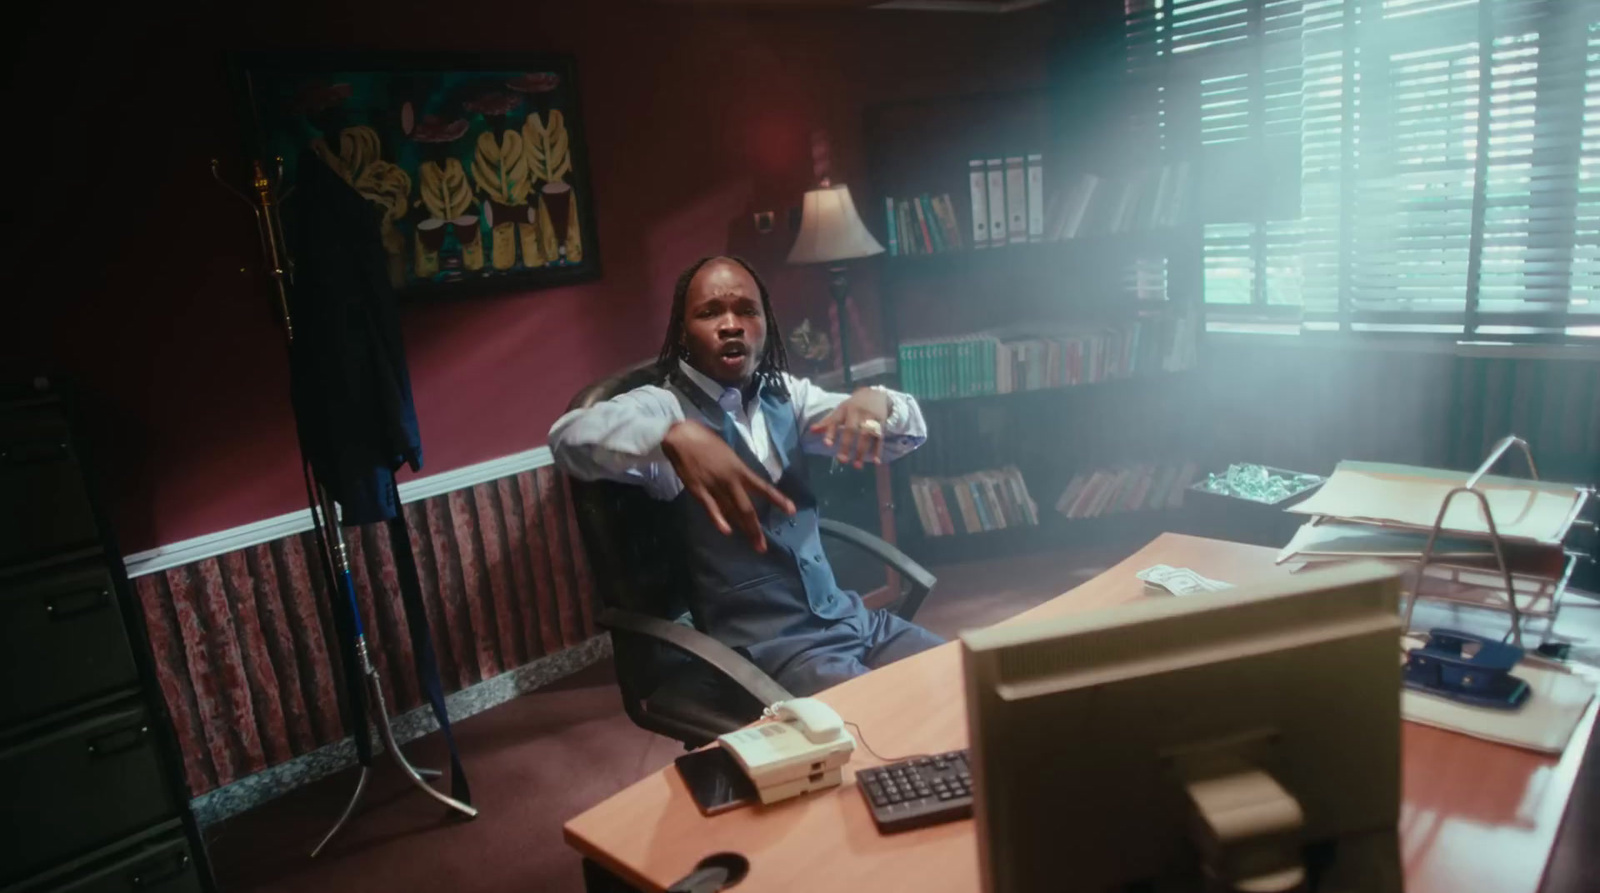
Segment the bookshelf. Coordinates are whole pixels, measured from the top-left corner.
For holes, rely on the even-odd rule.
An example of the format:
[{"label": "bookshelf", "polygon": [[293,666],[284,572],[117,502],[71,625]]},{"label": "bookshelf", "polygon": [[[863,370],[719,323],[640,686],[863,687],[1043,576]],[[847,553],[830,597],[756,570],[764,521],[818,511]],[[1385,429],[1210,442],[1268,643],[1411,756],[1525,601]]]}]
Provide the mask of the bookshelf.
[{"label": "bookshelf", "polygon": [[[898,386],[918,395],[929,424],[930,443],[890,468],[895,539],[911,556],[930,564],[1013,555],[1108,537],[1146,536],[1183,526],[1183,509],[1176,504],[1148,510],[1115,509],[1069,519],[1055,505],[1075,476],[1085,480],[1097,470],[1202,467],[1183,434],[1194,430],[1198,363],[1201,242],[1171,184],[1178,176],[1157,151],[1122,151],[1114,102],[1092,110],[1074,97],[1038,90],[889,103],[868,110],[864,126],[870,176],[862,217],[886,245],[893,201],[930,195],[941,218],[947,206],[961,230],[934,252],[887,255],[878,266],[880,324],[898,368]],[[1046,221],[1076,217],[1088,223],[1039,232],[1027,240],[976,248],[969,161],[1040,156]],[[1031,514],[991,502],[982,529],[955,517],[953,528],[929,527],[928,480],[961,481],[980,499],[985,485],[1015,468],[1033,503]],[[1073,376],[1060,371],[1069,356],[1089,367],[1089,355],[1061,345],[1097,340],[1108,342],[1114,358],[1141,357],[1108,375]],[[1149,339],[1182,327],[1188,350],[1153,350]],[[929,373],[923,345],[954,345],[932,353],[942,372]],[[1078,212],[1060,210],[1074,192],[1091,195]],[[1097,212],[1089,180],[1105,185],[1105,210]],[[1119,184],[1151,183],[1149,196]],[[990,499],[1006,499],[1001,489],[989,489]],[[1072,229],[1073,238],[1045,238]]]},{"label": "bookshelf", "polygon": [[[1184,432],[1202,430],[1191,421],[1200,383],[1194,375],[1175,373],[1103,383],[994,396],[922,402],[931,438],[922,448],[891,466],[896,540],[908,554],[931,564],[1013,554],[1138,532],[1152,536],[1164,530],[1185,529],[1194,501],[1186,495],[1157,509],[1140,500],[1137,508],[1106,507],[1080,517],[1069,517],[1056,506],[1076,478],[1148,467],[1174,469],[1166,484],[1169,496],[1181,491],[1183,481],[1176,479],[1186,465],[1190,479],[1203,473],[1206,459],[1189,448]],[[1004,529],[973,532],[958,518],[951,518],[957,532],[931,536],[918,509],[917,480],[958,478],[998,467],[1019,469],[1038,520],[1037,526],[1008,524]]]}]

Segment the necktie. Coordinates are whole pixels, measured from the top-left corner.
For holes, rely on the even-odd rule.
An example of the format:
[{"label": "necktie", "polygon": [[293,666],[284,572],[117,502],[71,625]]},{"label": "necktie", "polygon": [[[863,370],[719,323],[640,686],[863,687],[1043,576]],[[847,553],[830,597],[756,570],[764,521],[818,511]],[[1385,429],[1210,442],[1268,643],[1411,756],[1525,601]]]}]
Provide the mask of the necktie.
[{"label": "necktie", "polygon": [[743,398],[742,393],[739,389],[730,387],[724,389],[718,400],[718,404],[724,413],[721,428],[722,436],[730,446],[737,447],[739,436],[736,427],[736,414],[742,407]]}]

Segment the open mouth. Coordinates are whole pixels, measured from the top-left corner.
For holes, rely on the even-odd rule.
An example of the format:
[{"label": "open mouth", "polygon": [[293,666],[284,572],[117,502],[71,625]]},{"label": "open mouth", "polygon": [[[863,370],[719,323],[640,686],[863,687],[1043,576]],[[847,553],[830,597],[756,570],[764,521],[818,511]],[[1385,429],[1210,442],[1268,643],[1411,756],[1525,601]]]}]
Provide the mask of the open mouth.
[{"label": "open mouth", "polygon": [[723,346],[718,355],[723,364],[731,366],[741,366],[749,354],[749,348],[742,343],[731,343]]}]

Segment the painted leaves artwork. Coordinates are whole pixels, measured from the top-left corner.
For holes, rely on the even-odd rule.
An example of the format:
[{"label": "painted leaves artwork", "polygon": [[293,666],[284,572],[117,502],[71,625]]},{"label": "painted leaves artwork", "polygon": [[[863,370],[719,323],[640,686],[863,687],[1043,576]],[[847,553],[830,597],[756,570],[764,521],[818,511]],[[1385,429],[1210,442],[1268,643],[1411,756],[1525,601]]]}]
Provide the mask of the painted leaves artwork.
[{"label": "painted leaves artwork", "polygon": [[369,65],[300,59],[254,60],[245,74],[259,124],[262,155],[283,157],[289,184],[302,149],[310,149],[379,209],[379,226],[393,284],[409,295],[537,287],[591,278],[598,273],[591,206],[570,62],[562,57],[519,59],[527,64],[478,70],[429,66],[414,58]]}]

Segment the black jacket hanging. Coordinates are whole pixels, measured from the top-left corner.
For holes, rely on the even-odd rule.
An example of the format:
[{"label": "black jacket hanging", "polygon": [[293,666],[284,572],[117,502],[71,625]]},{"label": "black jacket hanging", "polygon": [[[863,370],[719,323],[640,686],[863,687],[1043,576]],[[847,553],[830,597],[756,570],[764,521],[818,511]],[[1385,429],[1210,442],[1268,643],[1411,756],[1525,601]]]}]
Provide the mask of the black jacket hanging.
[{"label": "black jacket hanging", "polygon": [[422,449],[395,301],[379,232],[379,210],[309,150],[298,161],[296,189],[285,207],[295,266],[289,304],[296,332],[291,348],[291,393],[305,452],[318,478],[340,504],[347,525],[388,520],[400,512],[394,494],[394,474],[404,463],[419,471],[422,464]]},{"label": "black jacket hanging", "polygon": [[[379,211],[309,150],[299,160],[296,187],[287,225],[296,267],[289,299],[295,334],[291,346],[291,394],[304,456],[316,479],[340,505],[344,526],[386,521],[418,677],[450,751],[452,797],[470,805],[470,791],[451,730],[407,526],[393,475],[403,463],[420,470],[422,450],[396,308],[379,233]],[[370,760],[360,680],[350,686],[355,737],[364,763]],[[351,658],[359,619],[349,615],[339,624],[347,676],[361,672]],[[348,585],[335,570],[335,586]]]}]

